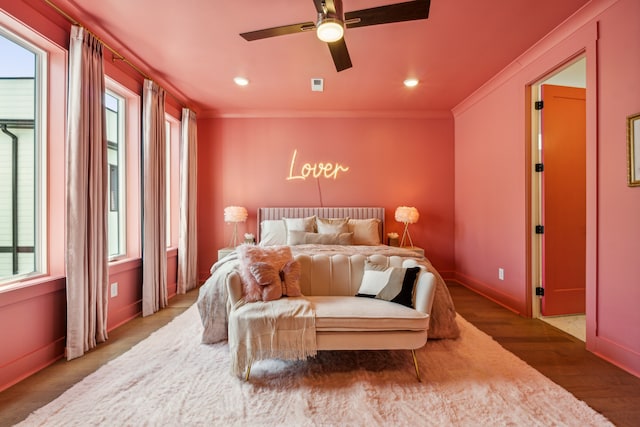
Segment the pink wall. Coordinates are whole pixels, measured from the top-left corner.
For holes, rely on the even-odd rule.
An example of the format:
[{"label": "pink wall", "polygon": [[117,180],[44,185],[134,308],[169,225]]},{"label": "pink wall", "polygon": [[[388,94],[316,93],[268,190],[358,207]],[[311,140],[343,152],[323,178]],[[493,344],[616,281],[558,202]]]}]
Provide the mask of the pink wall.
[{"label": "pink wall", "polygon": [[64,353],[66,329],[66,301],[65,278],[57,278],[35,286],[24,287],[0,294],[0,332],[0,387],[0,391],[45,367],[61,357]]},{"label": "pink wall", "polygon": [[142,279],[142,264],[140,259],[139,259],[111,265],[109,275],[109,283],[118,282],[118,295],[109,299],[108,314],[108,331],[125,323],[140,314],[142,310],[142,291],[141,287]]},{"label": "pink wall", "polygon": [[[420,220],[409,228],[415,245],[423,247],[436,267],[446,274],[453,270],[453,122],[449,113],[427,118],[230,118],[198,119],[198,170],[199,272],[201,281],[208,277],[208,269],[217,257],[217,249],[228,245],[233,229],[223,221],[224,206],[243,205],[249,210],[249,220],[239,228],[239,232],[256,232],[256,208],[260,206],[382,206],[386,208],[386,232],[401,232],[403,227],[392,218],[398,205],[413,205],[420,211]],[[350,168],[333,179],[288,180],[294,149],[298,152],[292,176],[299,176],[302,163],[337,163]]]},{"label": "pink wall", "polygon": [[[524,115],[524,105],[511,102],[506,105],[501,97],[490,96],[469,110],[456,116],[456,138],[455,233],[456,275],[462,281],[470,284],[492,298],[502,301],[515,310],[526,313],[524,288],[525,226],[524,203],[524,147],[512,142],[522,138],[523,131],[508,125],[521,122]],[[520,88],[512,82],[502,87],[511,93]],[[498,268],[505,268],[505,281],[498,281]]]},{"label": "pink wall", "polygon": [[598,226],[597,301],[598,323],[597,339],[593,344],[594,351],[606,357],[630,367],[640,376],[640,329],[634,326],[640,324],[640,313],[637,303],[640,299],[640,266],[638,262],[640,251],[640,187],[631,188],[626,185],[626,140],[625,117],[640,112],[640,55],[628,53],[640,51],[640,26],[637,19],[640,15],[640,2],[633,0],[621,0],[599,18],[600,38],[598,42],[599,89],[598,132],[599,147],[598,164]]},{"label": "pink wall", "polygon": [[[634,326],[640,324],[637,302],[640,298],[640,265],[637,260],[640,249],[640,222],[637,214],[640,210],[640,188],[628,188],[626,181],[626,156],[625,117],[640,111],[640,57],[628,53],[640,51],[640,28],[635,17],[640,16],[640,3],[634,0],[595,0],[454,109],[456,142],[455,153],[455,252],[456,276],[460,281],[521,313],[531,313],[528,243],[529,232],[528,211],[526,92],[527,86],[580,52],[586,52],[587,63],[587,348],[640,376],[640,331]],[[497,267],[505,268],[505,281],[498,280]]]},{"label": "pink wall", "polygon": [[[0,391],[10,386],[58,360],[64,356],[66,328],[66,289],[64,276],[42,281],[37,284],[0,292],[0,324],[8,327],[0,327]],[[142,266],[140,258],[124,262],[112,264],[109,271],[109,283],[118,282],[118,295],[109,299],[107,326],[108,332],[140,315],[142,308]],[[176,296],[177,280],[177,249],[167,251],[167,285],[169,298]]]},{"label": "pink wall", "polygon": [[[169,299],[177,294],[177,278],[178,256],[178,252],[177,248],[167,250],[167,293]],[[140,283],[142,283],[142,278],[140,278]]]}]

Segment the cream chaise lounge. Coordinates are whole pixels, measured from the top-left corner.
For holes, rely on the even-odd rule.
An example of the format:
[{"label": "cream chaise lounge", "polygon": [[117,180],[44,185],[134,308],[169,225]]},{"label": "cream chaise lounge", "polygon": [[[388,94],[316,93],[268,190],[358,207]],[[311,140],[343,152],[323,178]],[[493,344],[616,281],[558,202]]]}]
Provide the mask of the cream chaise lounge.
[{"label": "cream chaise lounge", "polygon": [[[402,349],[411,350],[417,378],[421,380],[414,350],[423,347],[427,340],[431,308],[433,303],[436,285],[436,277],[414,260],[395,256],[373,255],[366,257],[362,255],[304,255],[300,254],[293,257],[301,264],[300,287],[305,299],[310,301],[315,314],[315,334],[317,350],[394,350]],[[367,259],[377,264],[395,267],[411,267],[420,266],[421,270],[416,281],[413,296],[413,308],[379,299],[356,297],[361,285]],[[229,322],[230,343],[233,323],[238,321],[243,312],[235,307],[242,297],[242,285],[239,273],[233,272],[226,278],[230,305]],[[261,302],[261,304],[286,304],[287,297],[276,301]],[[245,379],[249,378],[252,360],[247,360]]]}]

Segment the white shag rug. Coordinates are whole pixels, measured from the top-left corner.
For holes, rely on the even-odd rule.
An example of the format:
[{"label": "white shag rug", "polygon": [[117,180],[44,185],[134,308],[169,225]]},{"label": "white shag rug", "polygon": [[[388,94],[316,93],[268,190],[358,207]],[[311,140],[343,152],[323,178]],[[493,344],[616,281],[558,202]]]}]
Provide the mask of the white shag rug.
[{"label": "white shag rug", "polygon": [[205,345],[200,343],[202,329],[195,305],[124,354],[105,365],[75,385],[51,403],[37,410],[19,425],[26,426],[362,426],[596,426],[612,425],[604,417],[503,348],[491,338],[458,316],[461,333],[459,340],[430,341],[417,354],[423,382],[417,382],[410,351],[320,352],[317,358],[301,362],[264,361],[254,364],[249,383],[230,374],[228,344]]}]

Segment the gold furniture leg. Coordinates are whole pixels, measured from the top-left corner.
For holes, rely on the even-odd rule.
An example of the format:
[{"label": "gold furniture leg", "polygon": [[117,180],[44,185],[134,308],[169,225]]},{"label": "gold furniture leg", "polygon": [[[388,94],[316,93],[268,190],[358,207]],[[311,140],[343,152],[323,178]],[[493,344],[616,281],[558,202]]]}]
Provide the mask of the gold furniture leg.
[{"label": "gold furniture leg", "polygon": [[251,369],[251,365],[252,363],[250,360],[249,363],[247,367],[245,378],[245,381],[248,381],[249,379]]},{"label": "gold furniture leg", "polygon": [[412,348],[411,350],[412,354],[415,368],[416,375],[419,382],[421,382],[421,378],[420,376],[418,364],[416,355],[414,350]]}]

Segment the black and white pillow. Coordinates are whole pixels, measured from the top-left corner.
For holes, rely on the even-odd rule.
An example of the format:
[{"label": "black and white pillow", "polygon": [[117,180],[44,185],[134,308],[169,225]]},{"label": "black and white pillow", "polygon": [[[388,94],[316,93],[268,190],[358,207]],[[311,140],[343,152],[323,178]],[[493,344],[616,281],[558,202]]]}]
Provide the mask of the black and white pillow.
[{"label": "black and white pillow", "polygon": [[393,302],[413,308],[413,294],[416,281],[420,272],[420,267],[411,267],[407,268],[395,267],[389,267],[368,261],[365,261],[365,269],[360,287],[356,296],[363,297],[375,298]]}]

